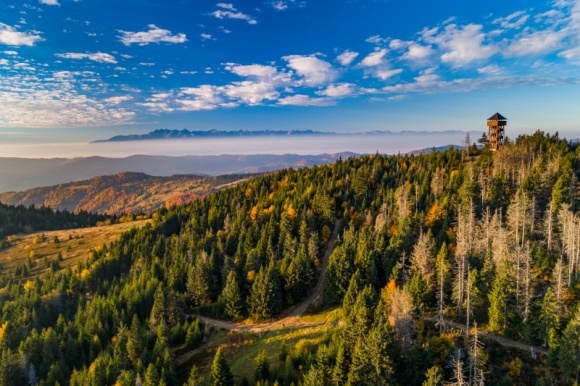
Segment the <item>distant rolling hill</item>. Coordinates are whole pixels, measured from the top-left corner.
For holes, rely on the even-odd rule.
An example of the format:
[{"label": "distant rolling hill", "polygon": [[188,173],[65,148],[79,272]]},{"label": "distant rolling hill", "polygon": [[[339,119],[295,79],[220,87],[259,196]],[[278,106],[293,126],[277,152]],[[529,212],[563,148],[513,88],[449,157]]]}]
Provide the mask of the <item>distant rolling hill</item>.
[{"label": "distant rolling hill", "polygon": [[308,155],[287,154],[283,155],[228,155],[206,156],[158,156],[136,155],[124,158],[89,157],[68,159],[64,158],[42,159],[12,158],[0,158],[0,192],[19,191],[33,188],[89,179],[94,177],[119,173],[128,171],[158,176],[167,176],[183,174],[192,174],[213,176],[227,174],[235,174],[258,173],[287,168],[295,168],[333,163],[340,157],[344,159],[357,154],[347,152],[332,154]]},{"label": "distant rolling hill", "polygon": [[100,176],[88,180],[32,189],[21,192],[10,192],[0,194],[0,202],[13,205],[42,205],[49,206],[54,209],[73,211],[83,210],[95,213],[119,214],[123,212],[127,213],[150,212],[162,206],[170,206],[174,204],[184,204],[207,195],[214,191],[231,186],[247,179],[249,175],[229,175],[214,177],[207,177],[196,175],[178,175],[167,177],[154,177],[141,173],[125,172],[120,174]]}]

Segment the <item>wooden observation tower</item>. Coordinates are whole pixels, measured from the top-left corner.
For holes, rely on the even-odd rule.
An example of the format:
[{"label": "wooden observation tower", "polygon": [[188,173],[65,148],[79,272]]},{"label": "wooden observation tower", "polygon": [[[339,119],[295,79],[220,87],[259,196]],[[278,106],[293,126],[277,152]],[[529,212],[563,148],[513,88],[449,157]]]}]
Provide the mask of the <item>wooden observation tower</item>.
[{"label": "wooden observation tower", "polygon": [[498,113],[497,113],[487,119],[487,124],[489,132],[488,136],[490,144],[490,151],[498,151],[499,147],[503,145],[505,127],[507,123],[507,118]]}]

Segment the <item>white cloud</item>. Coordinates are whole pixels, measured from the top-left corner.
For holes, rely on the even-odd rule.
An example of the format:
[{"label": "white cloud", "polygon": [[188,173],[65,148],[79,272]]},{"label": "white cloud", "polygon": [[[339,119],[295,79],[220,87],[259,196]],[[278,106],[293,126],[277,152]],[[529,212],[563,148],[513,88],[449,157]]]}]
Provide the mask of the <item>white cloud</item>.
[{"label": "white cloud", "polygon": [[388,39],[383,38],[379,35],[375,35],[366,39],[365,42],[379,45],[382,44],[386,43],[388,40]]},{"label": "white cloud", "polygon": [[124,108],[119,108],[112,105],[107,106],[104,101],[91,96],[103,93],[107,87],[98,77],[95,73],[89,71],[77,72],[64,71],[52,73],[40,70],[38,74],[9,76],[0,73],[0,127],[78,127],[114,125],[132,123],[135,116],[134,112]]},{"label": "white cloud", "polygon": [[383,80],[386,80],[394,76],[401,74],[403,71],[403,69],[395,69],[391,70],[378,70],[375,75],[377,77]]},{"label": "white cloud", "polygon": [[3,23],[0,23],[0,44],[3,44],[11,46],[34,46],[36,42],[45,41],[42,37],[38,36],[38,32],[29,33],[21,32],[17,31],[15,28]]},{"label": "white cloud", "polygon": [[434,83],[440,79],[439,74],[438,76],[435,72],[437,68],[438,67],[431,67],[420,72],[420,75],[414,78],[417,84],[430,84]]},{"label": "white cloud", "polygon": [[357,93],[357,89],[356,85],[348,83],[340,83],[338,84],[329,85],[325,90],[317,92],[318,95],[320,95],[329,97],[334,98],[348,96]]},{"label": "white cloud", "polygon": [[218,9],[210,14],[219,19],[234,19],[246,21],[249,24],[255,25],[257,22],[255,18],[249,15],[243,13],[239,11],[230,3],[217,3],[216,6],[223,9]]},{"label": "white cloud", "polygon": [[60,5],[57,0],[39,0],[39,3],[47,5],[53,5],[60,6]]},{"label": "white cloud", "polygon": [[341,65],[346,66],[347,66],[352,63],[355,58],[358,57],[359,53],[347,50],[345,50],[342,54],[338,55],[336,59],[338,60]]},{"label": "white cloud", "polygon": [[414,43],[411,43],[408,47],[407,51],[403,54],[401,58],[405,60],[414,61],[421,61],[426,59],[430,56],[434,54],[435,52],[431,46],[426,46]]},{"label": "white cloud", "polygon": [[18,52],[14,51],[3,51],[2,53],[6,55],[9,55],[14,56],[18,55]]},{"label": "white cloud", "polygon": [[337,73],[330,63],[320,59],[313,55],[307,56],[292,55],[281,58],[288,62],[288,67],[296,71],[297,74],[302,77],[305,85],[310,86],[315,86],[334,81],[337,77]]},{"label": "white cloud", "polygon": [[56,54],[54,55],[61,58],[78,60],[87,59],[100,63],[105,63],[118,64],[117,60],[111,55],[106,53],[99,52],[95,53],[72,53]]},{"label": "white cloud", "polygon": [[506,17],[496,19],[491,23],[495,24],[499,24],[502,28],[511,29],[520,29],[526,22],[530,16],[523,11],[518,11],[511,14]]},{"label": "white cloud", "polygon": [[558,56],[562,57],[570,61],[574,64],[579,65],[580,65],[580,47],[575,47],[559,53]]},{"label": "white cloud", "polygon": [[390,49],[397,50],[408,47],[410,43],[399,39],[394,39],[390,41],[389,46]]},{"label": "white cloud", "polygon": [[134,99],[132,96],[128,95],[124,96],[122,96],[110,97],[103,100],[106,103],[113,105],[118,105],[122,103],[123,102],[130,101]]},{"label": "white cloud", "polygon": [[275,67],[255,64],[251,65],[244,65],[228,64],[225,69],[235,74],[240,76],[249,77],[268,78],[272,78],[279,72]]},{"label": "white cloud", "polygon": [[565,36],[564,31],[542,30],[524,34],[516,37],[503,53],[507,57],[534,55],[544,54],[558,50],[562,47],[562,40]]},{"label": "white cloud", "polygon": [[139,65],[142,66],[148,67],[155,66],[155,63],[147,62],[140,62]]},{"label": "white cloud", "polygon": [[217,6],[216,7],[227,9],[234,11],[236,11],[236,9],[233,5],[232,3],[219,3],[215,5]]},{"label": "white cloud", "polygon": [[268,82],[260,82],[245,81],[241,82],[236,82],[223,88],[223,94],[229,98],[249,105],[256,105],[261,103],[265,100],[277,100],[280,94],[272,83]]},{"label": "white cloud", "polygon": [[480,68],[477,69],[478,73],[486,75],[500,75],[504,73],[503,69],[498,66],[499,65],[493,64],[491,64],[484,67]]},{"label": "white cloud", "polygon": [[273,1],[272,3],[271,1],[271,6],[275,9],[279,11],[285,10],[288,9],[288,5],[283,1]]},{"label": "white cloud", "polygon": [[358,66],[363,67],[370,67],[377,66],[383,64],[383,59],[387,52],[387,49],[382,49],[378,51],[376,51],[366,56],[358,65]]},{"label": "white cloud", "polygon": [[498,52],[498,48],[491,44],[484,44],[486,37],[482,30],[482,25],[469,24],[462,27],[454,24],[450,24],[445,27],[443,31],[433,30],[423,30],[423,37],[428,43],[437,44],[445,53],[441,56],[441,60],[445,63],[449,63],[452,67],[464,67],[474,62],[484,60],[492,56]]},{"label": "white cloud", "polygon": [[127,46],[132,44],[145,45],[152,43],[156,43],[158,44],[162,42],[169,43],[183,43],[187,41],[186,34],[181,33],[174,35],[168,30],[159,28],[153,24],[148,25],[149,30],[144,32],[131,32],[120,30],[121,36],[118,36],[121,42]]},{"label": "white cloud", "polygon": [[312,98],[307,95],[298,94],[296,95],[290,96],[283,98],[278,101],[278,104],[283,105],[308,106],[328,106],[335,105],[336,102],[328,98]]},{"label": "white cloud", "polygon": [[210,40],[212,39],[212,35],[211,34],[207,34],[203,33],[201,35],[202,40]]}]

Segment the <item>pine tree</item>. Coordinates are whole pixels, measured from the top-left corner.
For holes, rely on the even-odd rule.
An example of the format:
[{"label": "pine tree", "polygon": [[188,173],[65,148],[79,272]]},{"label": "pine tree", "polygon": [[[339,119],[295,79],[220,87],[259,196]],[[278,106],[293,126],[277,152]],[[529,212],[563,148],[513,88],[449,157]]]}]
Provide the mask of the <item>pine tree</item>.
[{"label": "pine tree", "polygon": [[226,315],[233,319],[238,319],[242,318],[243,306],[242,299],[239,286],[236,279],[236,274],[234,270],[231,270],[228,274],[226,281],[226,284],[222,292],[222,298],[225,303],[225,309]]},{"label": "pine tree", "polygon": [[268,356],[264,350],[262,350],[255,359],[256,368],[255,371],[255,381],[268,381],[270,378],[270,370]]},{"label": "pine tree", "polygon": [[332,379],[334,383],[338,386],[342,386],[346,384],[348,372],[348,367],[347,358],[345,350],[344,341],[341,339],[337,354],[334,369],[333,367]]},{"label": "pine tree", "polygon": [[186,285],[188,294],[194,305],[200,305],[205,303],[209,297],[209,280],[207,270],[204,262],[201,256],[197,257],[195,265],[188,272]]},{"label": "pine tree", "polygon": [[211,367],[210,380],[210,386],[234,386],[233,376],[231,372],[230,368],[222,352],[222,348],[220,346],[216,353]]},{"label": "pine tree", "polygon": [[185,386],[201,386],[203,385],[203,381],[199,372],[199,371],[196,365],[192,366],[188,380]]},{"label": "pine tree", "polygon": [[155,367],[153,363],[150,363],[145,374],[145,376],[143,382],[143,386],[158,386],[160,381],[160,378],[156,368]]},{"label": "pine tree", "polygon": [[558,306],[556,298],[551,288],[548,288],[545,294],[541,305],[540,316],[540,335],[544,340],[544,345],[546,345],[548,341],[550,334],[550,330],[556,329],[559,323],[558,310]]},{"label": "pine tree", "polygon": [[488,296],[490,304],[488,311],[489,315],[489,327],[492,332],[501,334],[505,331],[511,318],[511,314],[513,313],[512,304],[512,285],[506,261],[500,267],[498,267],[496,275],[491,291]]},{"label": "pine tree", "polygon": [[438,366],[434,366],[430,368],[429,368],[426,374],[425,373],[425,378],[426,378],[422,385],[423,386],[442,386],[442,382],[443,376]]},{"label": "pine tree", "polygon": [[579,307],[569,322],[564,332],[560,343],[558,355],[558,365],[563,379],[568,381],[575,378],[576,385],[579,381],[580,369],[580,309]]}]

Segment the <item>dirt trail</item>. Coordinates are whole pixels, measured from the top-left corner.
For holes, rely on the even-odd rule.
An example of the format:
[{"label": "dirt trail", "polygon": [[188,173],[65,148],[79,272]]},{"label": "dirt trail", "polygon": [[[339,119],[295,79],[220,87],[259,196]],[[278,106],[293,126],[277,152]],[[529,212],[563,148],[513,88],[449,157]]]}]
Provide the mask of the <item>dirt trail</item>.
[{"label": "dirt trail", "polygon": [[[517,348],[525,351],[529,351],[534,358],[537,353],[548,355],[548,349],[544,347],[533,346],[520,342],[516,341],[497,335],[486,332],[480,329],[477,329],[479,336],[492,340],[496,342],[505,347]],[[464,324],[458,323],[444,318],[445,323],[449,326],[465,331],[468,327]],[[423,319],[431,321],[436,322],[438,317],[434,316],[427,316]]]},{"label": "dirt trail", "polygon": [[202,316],[199,317],[204,323],[228,330],[259,332],[287,327],[291,326],[296,327],[321,325],[325,322],[305,322],[300,319],[301,316],[312,302],[322,296],[323,290],[325,272],[328,266],[330,256],[333,250],[340,226],[340,220],[336,220],[335,226],[333,232],[322,260],[321,272],[317,284],[312,292],[308,295],[306,299],[300,303],[279,319],[270,322],[258,324],[246,324],[224,321]]}]

